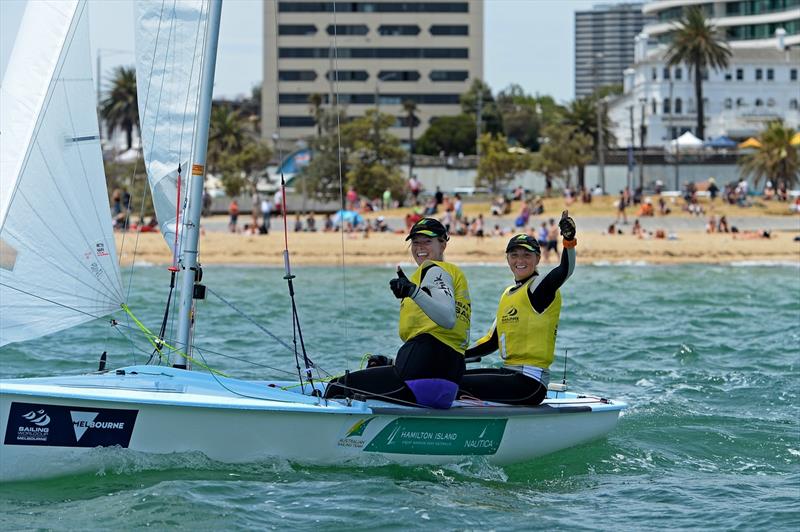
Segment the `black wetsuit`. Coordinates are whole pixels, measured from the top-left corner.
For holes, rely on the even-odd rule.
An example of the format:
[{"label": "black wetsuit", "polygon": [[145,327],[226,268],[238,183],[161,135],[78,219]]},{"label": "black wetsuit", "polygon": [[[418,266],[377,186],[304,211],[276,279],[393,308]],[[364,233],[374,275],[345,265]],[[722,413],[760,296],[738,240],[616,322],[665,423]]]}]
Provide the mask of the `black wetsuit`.
[{"label": "black wetsuit", "polygon": [[[509,404],[535,406],[543,401],[547,392],[547,382],[525,375],[520,369],[513,367],[504,367],[500,368],[479,368],[466,371],[460,385],[459,396],[475,397],[486,401],[499,402]],[[563,249],[560,264],[543,277],[538,284],[534,280],[528,293],[529,300],[536,313],[543,313],[554,300],[557,291],[572,273],[575,255],[573,247]],[[488,355],[499,349],[498,333],[495,325],[489,340],[468,349],[465,354],[466,358]],[[531,279],[529,277],[516,282],[517,288]]]}]

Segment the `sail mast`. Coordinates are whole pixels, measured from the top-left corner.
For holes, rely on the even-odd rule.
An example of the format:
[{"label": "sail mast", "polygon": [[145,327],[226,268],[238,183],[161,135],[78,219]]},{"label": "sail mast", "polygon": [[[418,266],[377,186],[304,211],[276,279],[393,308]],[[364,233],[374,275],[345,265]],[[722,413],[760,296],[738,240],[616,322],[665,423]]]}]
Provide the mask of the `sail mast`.
[{"label": "sail mast", "polygon": [[[203,64],[201,75],[200,102],[198,112],[196,134],[193,151],[186,206],[184,214],[180,267],[183,273],[181,282],[177,339],[177,346],[187,354],[191,354],[191,337],[193,325],[193,310],[195,294],[195,286],[200,280],[197,258],[204,178],[206,166],[206,156],[217,50],[222,4],[222,0],[209,0],[209,14]],[[184,358],[176,360],[175,367],[188,367],[188,360]]]}]

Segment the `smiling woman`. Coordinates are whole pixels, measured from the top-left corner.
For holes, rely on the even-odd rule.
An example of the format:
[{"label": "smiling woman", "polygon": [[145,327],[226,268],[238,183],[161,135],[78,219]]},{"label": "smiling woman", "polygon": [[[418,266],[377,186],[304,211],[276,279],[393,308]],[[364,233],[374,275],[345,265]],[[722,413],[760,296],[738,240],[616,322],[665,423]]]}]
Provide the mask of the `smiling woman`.
[{"label": "smiling woman", "polygon": [[520,234],[511,238],[506,247],[506,258],[516,283],[504,291],[499,302],[495,320],[489,332],[465,353],[467,357],[479,357],[499,350],[504,363],[503,368],[483,368],[467,371],[461,383],[461,394],[485,400],[513,404],[534,406],[540,404],[545,397],[549,380],[549,369],[554,357],[556,337],[562,301],[559,289],[571,275],[575,264],[576,228],[574,222],[564,210],[559,225],[564,240],[561,263],[544,277],[539,276],[536,270],[541,255],[539,242],[528,234]]},{"label": "smiling woman", "polygon": [[469,340],[471,304],[466,277],[457,266],[443,260],[449,237],[446,229],[437,219],[423,218],[412,227],[406,240],[411,240],[411,254],[418,267],[409,279],[398,265],[397,277],[389,283],[394,296],[401,300],[399,334],[404,343],[398,351],[395,364],[370,367],[338,378],[331,382],[324,395],[329,398],[352,397],[357,394],[436,408],[449,408],[456,396],[458,386],[465,371],[464,352]]}]

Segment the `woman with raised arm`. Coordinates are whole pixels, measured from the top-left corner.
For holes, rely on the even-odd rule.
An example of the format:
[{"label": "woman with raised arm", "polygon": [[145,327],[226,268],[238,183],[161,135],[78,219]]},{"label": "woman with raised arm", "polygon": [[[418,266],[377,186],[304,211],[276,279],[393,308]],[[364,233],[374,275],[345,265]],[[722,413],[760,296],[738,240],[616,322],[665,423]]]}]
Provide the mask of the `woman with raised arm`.
[{"label": "woman with raised arm", "polygon": [[573,272],[575,264],[576,225],[565,210],[558,225],[564,242],[560,264],[543,277],[536,270],[541,256],[540,245],[536,239],[526,234],[519,234],[511,238],[506,247],[506,259],[516,282],[503,292],[498,305],[495,321],[487,335],[466,351],[467,359],[487,355],[498,350],[504,363],[502,368],[481,368],[466,371],[461,383],[460,395],[478,398],[482,400],[518,405],[537,406],[545,398],[549,381],[549,368],[554,358],[556,337],[562,301],[559,289]]},{"label": "woman with raised arm", "polygon": [[330,382],[325,393],[325,398],[344,398],[359,395],[370,398],[418,404],[434,408],[449,408],[456,396],[460,382],[465,370],[464,353],[469,341],[471,306],[467,279],[458,267],[444,260],[444,254],[449,238],[446,228],[437,220],[424,217],[412,226],[406,239],[411,241],[411,254],[418,267],[408,278],[398,265],[397,277],[390,282],[391,291],[400,301],[399,335],[404,344],[398,350],[395,362],[389,365],[374,365],[379,357],[371,359],[367,369],[349,373]]}]

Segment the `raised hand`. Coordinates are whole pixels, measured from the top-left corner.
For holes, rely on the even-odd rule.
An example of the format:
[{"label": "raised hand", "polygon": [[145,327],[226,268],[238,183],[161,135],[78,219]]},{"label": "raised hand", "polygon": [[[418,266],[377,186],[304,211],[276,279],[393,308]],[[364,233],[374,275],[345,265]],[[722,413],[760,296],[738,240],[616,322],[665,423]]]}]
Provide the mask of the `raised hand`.
[{"label": "raised hand", "polygon": [[396,298],[401,299],[408,297],[413,297],[416,293],[418,289],[417,285],[412,282],[408,279],[400,266],[398,266],[396,272],[397,278],[391,280],[389,284],[392,291]]},{"label": "raised hand", "polygon": [[559,224],[560,232],[563,238],[567,240],[574,240],[576,233],[576,225],[573,219],[568,216],[568,211],[564,210],[560,219]]}]

